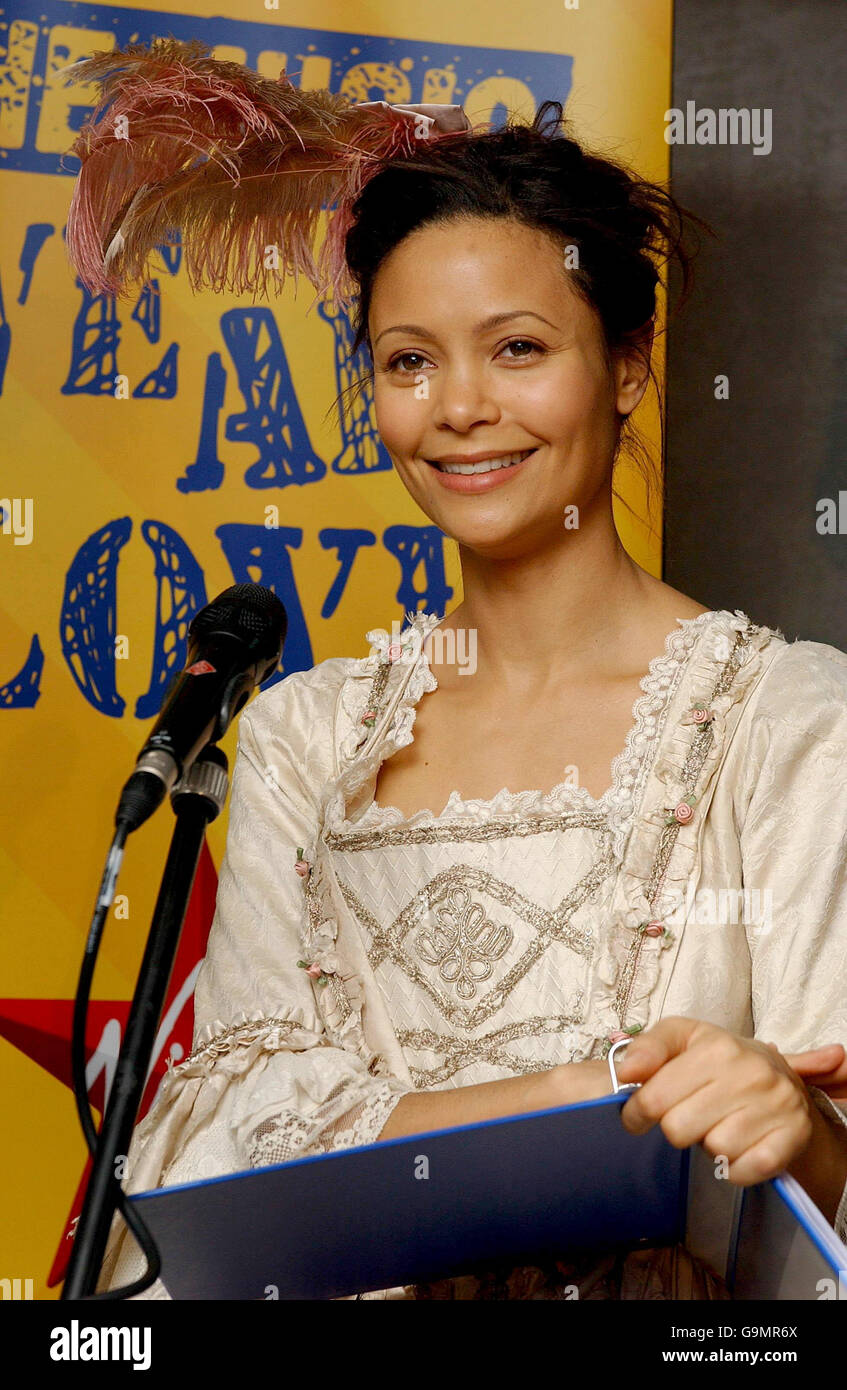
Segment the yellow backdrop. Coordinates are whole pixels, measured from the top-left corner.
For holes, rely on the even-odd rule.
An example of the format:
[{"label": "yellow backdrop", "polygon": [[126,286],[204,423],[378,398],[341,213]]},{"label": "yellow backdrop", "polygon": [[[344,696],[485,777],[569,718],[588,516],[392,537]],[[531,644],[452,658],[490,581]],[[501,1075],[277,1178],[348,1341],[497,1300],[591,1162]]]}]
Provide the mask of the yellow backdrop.
[{"label": "yellow backdrop", "polygon": [[[35,1298],[56,1296],[46,1283],[86,1157],[70,1091],[54,1062],[66,1049],[66,1004],[72,998],[117,794],[155,710],[192,608],[230,584],[251,578],[274,585],[290,611],[284,673],[336,655],[366,655],[365,631],[390,625],[409,607],[449,612],[462,597],[457,554],[407,497],[366,419],[355,427],[330,409],[341,386],[346,325],[314,310],[308,284],[268,304],[191,292],[175,251],[159,273],[160,299],[110,302],[83,293],[66,261],[63,233],[77,163],[65,153],[97,94],[52,76],[81,55],[158,36],[195,37],[274,78],[284,65],[293,83],[342,91],[355,100],[462,102],[473,121],[531,114],[544,98],[563,100],[580,136],[658,180],[668,176],[663,114],[670,105],[671,0],[541,0],[461,5],[445,0],[401,8],[381,0],[283,0],[211,0],[138,6],[10,1],[0,24],[0,199],[4,240],[0,249],[0,431],[3,440],[0,725],[4,825],[0,855],[3,912],[0,1053],[7,1139],[0,1228],[0,1278],[32,1279]],[[123,908],[110,916],[93,993],[96,1000],[121,1001],[131,997],[172,820],[164,810],[132,839],[119,886]],[[631,554],[659,574],[661,537],[619,510],[620,531]],[[658,418],[650,405],[640,420],[658,456]],[[220,862],[226,816],[210,832],[211,855]],[[644,502],[634,473],[624,487],[637,511]],[[258,382],[265,368],[277,388],[264,399]],[[234,755],[234,729],[223,746]]]}]

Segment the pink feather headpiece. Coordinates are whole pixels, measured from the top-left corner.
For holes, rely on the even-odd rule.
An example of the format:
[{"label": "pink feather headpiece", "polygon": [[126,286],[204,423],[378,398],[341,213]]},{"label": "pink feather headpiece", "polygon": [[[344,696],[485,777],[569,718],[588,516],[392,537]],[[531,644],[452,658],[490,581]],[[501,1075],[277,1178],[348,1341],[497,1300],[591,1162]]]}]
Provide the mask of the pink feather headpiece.
[{"label": "pink feather headpiece", "polygon": [[[66,236],[68,258],[82,282],[92,293],[127,294],[129,285],[150,279],[150,259],[158,245],[173,243],[173,231],[180,231],[186,270],[193,288],[268,294],[269,280],[275,293],[285,275],[303,273],[321,294],[346,303],[353,291],[343,252],[356,197],[383,160],[411,155],[421,139],[459,139],[474,128],[460,105],[396,105],[382,101],[356,104],[326,90],[300,91],[282,70],[277,81],[266,79],[241,64],[212,58],[207,43],[167,38],[110,52],[99,52],[61,71],[72,81],[100,83],[100,100],[69,151],[81,160],[69,211]],[[314,249],[318,218],[324,206],[330,207],[325,238],[316,259]],[[270,246],[278,248],[278,264],[266,266]]]}]

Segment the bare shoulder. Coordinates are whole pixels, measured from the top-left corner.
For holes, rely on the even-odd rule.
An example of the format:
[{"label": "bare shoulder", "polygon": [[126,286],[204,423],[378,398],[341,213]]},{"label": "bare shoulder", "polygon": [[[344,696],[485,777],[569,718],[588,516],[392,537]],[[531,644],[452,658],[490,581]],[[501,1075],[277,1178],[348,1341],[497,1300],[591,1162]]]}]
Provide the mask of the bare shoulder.
[{"label": "bare shoulder", "polygon": [[630,620],[621,636],[618,652],[610,654],[610,660],[619,665],[624,678],[631,677],[633,673],[645,671],[652,658],[662,653],[671,634],[679,633],[679,621],[691,621],[712,611],[704,605],[661,581],[654,580],[645,587],[640,604],[633,606]]},{"label": "bare shoulder", "polygon": [[652,605],[657,617],[662,620],[670,619],[671,625],[675,618],[687,619],[696,617],[711,610],[697,600],[685,594],[662,581],[655,580],[655,591],[652,595]]}]

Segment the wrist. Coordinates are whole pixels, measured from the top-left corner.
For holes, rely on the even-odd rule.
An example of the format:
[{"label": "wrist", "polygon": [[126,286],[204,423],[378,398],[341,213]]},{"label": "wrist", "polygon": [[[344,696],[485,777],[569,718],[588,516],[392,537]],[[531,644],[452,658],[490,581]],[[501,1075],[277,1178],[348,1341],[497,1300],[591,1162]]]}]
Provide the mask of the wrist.
[{"label": "wrist", "polygon": [[608,1064],[601,1060],[589,1060],[574,1063],[558,1064],[545,1073],[549,1098],[548,1105],[552,1107],[599,1098],[611,1092],[612,1088]]}]

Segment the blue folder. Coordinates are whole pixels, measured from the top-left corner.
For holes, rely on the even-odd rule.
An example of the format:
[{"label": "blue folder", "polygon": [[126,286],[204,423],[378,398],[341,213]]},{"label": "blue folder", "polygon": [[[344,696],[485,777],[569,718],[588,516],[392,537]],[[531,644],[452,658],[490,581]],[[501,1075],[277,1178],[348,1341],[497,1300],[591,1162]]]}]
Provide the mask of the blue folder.
[{"label": "blue folder", "polygon": [[713,1164],[701,1149],[679,1150],[670,1145],[657,1125],[647,1135],[631,1135],[622,1125],[619,1113],[629,1094],[623,1091],[596,1100],[400,1138],[131,1196],[160,1249],[164,1285],[174,1299],[326,1299],[442,1278],[496,1265],[521,1264],[577,1252],[668,1245],[682,1240],[726,1279],[735,1297],[821,1298],[820,1280],[847,1278],[847,1249],[797,1184],[785,1177],[745,1190],[715,1179]]}]

